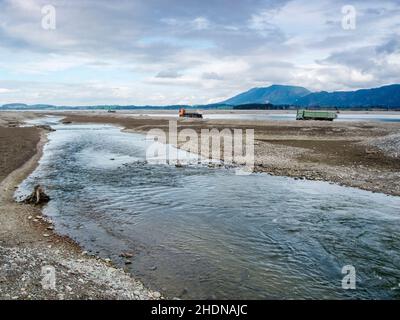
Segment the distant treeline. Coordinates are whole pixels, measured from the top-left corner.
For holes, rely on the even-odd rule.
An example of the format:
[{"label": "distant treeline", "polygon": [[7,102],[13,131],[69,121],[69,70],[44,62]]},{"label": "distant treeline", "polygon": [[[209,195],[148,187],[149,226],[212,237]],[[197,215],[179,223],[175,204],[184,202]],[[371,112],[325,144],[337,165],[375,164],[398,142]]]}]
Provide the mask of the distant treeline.
[{"label": "distant treeline", "polygon": [[114,105],[104,105],[82,106],[60,106],[39,104],[35,105],[19,104],[4,104],[6,105],[0,106],[0,110],[106,110],[110,109],[117,110],[179,110],[180,108],[191,109],[201,109],[206,110],[211,109],[215,110],[222,109],[232,109],[232,106],[225,105],[221,104],[203,105],[196,105],[192,106],[188,105],[179,105],[157,106],[146,105],[144,106],[126,105],[128,106]]},{"label": "distant treeline", "polygon": [[234,110],[279,110],[296,109],[296,107],[295,106],[287,105],[283,105],[263,104],[244,104],[242,105],[238,105],[233,107]]}]

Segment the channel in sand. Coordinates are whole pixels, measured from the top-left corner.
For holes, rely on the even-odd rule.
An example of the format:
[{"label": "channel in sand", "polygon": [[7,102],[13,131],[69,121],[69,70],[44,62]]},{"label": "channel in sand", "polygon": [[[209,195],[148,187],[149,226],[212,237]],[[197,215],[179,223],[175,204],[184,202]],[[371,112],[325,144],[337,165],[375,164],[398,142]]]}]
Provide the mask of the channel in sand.
[{"label": "channel in sand", "polygon": [[[16,195],[22,195],[35,184],[43,184],[53,200],[43,211],[54,220],[57,232],[68,235],[92,253],[110,258],[137,276],[147,285],[162,291],[167,296],[189,298],[399,298],[400,224],[400,198],[330,184],[325,182],[305,181],[259,174],[238,177],[233,170],[194,164],[183,168],[177,168],[173,165],[150,164],[145,160],[145,152],[149,142],[142,134],[121,132],[119,127],[95,124],[67,125],[55,124],[57,131],[50,133],[44,156],[37,170],[22,184]],[[346,291],[341,288],[342,266],[355,265],[359,282],[357,291]],[[121,252],[133,252],[132,264],[126,265]]]}]

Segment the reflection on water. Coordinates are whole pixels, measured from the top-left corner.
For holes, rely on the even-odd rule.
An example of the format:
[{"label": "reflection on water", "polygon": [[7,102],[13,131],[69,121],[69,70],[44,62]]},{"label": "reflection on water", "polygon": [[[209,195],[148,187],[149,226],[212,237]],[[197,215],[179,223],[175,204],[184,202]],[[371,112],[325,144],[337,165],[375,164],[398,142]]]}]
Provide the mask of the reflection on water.
[{"label": "reflection on water", "polygon": [[[151,287],[161,290],[170,297],[196,298],[400,298],[400,198],[317,182],[301,181],[283,177],[274,177],[263,174],[236,176],[233,170],[196,165],[181,168],[165,165],[150,165],[143,160],[148,143],[142,135],[125,133],[114,127],[99,125],[53,125],[58,130],[49,134],[49,141],[39,167],[20,187],[16,196],[27,193],[35,183],[43,184],[53,200],[45,207],[45,214],[51,216],[58,232],[69,235],[90,251],[112,259],[124,267],[124,259],[119,256],[121,252],[129,251],[134,253],[129,270]],[[357,290],[349,291],[341,289],[342,267],[349,264],[355,266],[357,273]]]}]

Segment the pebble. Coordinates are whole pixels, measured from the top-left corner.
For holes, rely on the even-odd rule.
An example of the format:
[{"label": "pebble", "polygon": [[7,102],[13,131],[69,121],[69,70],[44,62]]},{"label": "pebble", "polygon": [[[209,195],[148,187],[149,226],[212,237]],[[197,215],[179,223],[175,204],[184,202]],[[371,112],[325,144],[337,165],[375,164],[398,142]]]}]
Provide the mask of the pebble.
[{"label": "pebble", "polygon": [[128,252],[122,252],[120,255],[120,257],[128,258],[132,258],[133,256],[133,254]]},{"label": "pebble", "polygon": [[[21,248],[8,249],[0,246],[0,256],[5,256],[10,257],[6,267],[17,271],[19,282],[7,293],[3,293],[3,297],[10,299],[38,299],[42,298],[51,299],[59,299],[88,297],[88,299],[100,297],[111,299],[129,299],[148,298],[148,292],[140,282],[132,281],[130,276],[103,263],[98,263],[93,259],[89,259],[81,256],[81,263],[78,255],[70,254],[67,259],[56,254],[63,251],[54,249],[50,251],[43,250],[44,246],[37,249],[28,250]],[[41,289],[40,282],[41,278],[40,273],[40,267],[51,264],[56,267],[60,264],[64,267],[56,272],[62,277],[57,278],[57,284],[58,292],[48,292]],[[92,290],[92,284],[88,289],[87,282],[92,280],[90,279],[95,279],[94,284],[95,288],[100,287],[96,290]],[[0,282],[9,281],[8,277],[3,279],[3,274],[0,274]],[[156,293],[151,296],[155,299],[161,297],[161,293]],[[40,284],[32,287],[29,286],[32,282]],[[104,291],[105,286],[111,287],[108,291]],[[129,259],[123,259],[123,261],[129,261]],[[25,272],[26,269],[33,272]],[[48,234],[42,233],[43,237]],[[2,292],[0,287],[0,297]]]},{"label": "pebble", "polygon": [[44,232],[43,237],[50,237],[50,235],[45,233]]}]

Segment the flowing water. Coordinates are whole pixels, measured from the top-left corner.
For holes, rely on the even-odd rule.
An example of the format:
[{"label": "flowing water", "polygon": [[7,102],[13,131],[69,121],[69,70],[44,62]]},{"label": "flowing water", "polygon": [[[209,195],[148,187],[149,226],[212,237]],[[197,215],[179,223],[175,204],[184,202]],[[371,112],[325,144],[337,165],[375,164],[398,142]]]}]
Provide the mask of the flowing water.
[{"label": "flowing water", "polygon": [[[319,182],[305,181],[259,174],[246,176],[236,175],[233,169],[213,168],[197,163],[181,168],[170,165],[145,162],[145,154],[150,142],[143,135],[121,132],[119,127],[100,125],[60,125],[53,117],[41,121],[52,125],[57,131],[50,133],[43,157],[36,171],[24,181],[15,194],[20,197],[30,192],[34,184],[44,185],[52,200],[43,210],[54,221],[57,232],[68,235],[92,253],[111,259],[131,272],[148,286],[161,291],[169,297],[194,298],[249,298],[253,299],[278,298],[400,298],[400,198]],[[341,268],[346,265],[355,266],[357,278],[357,290],[343,290]],[[132,265],[125,265],[120,252],[133,252]]]}]

